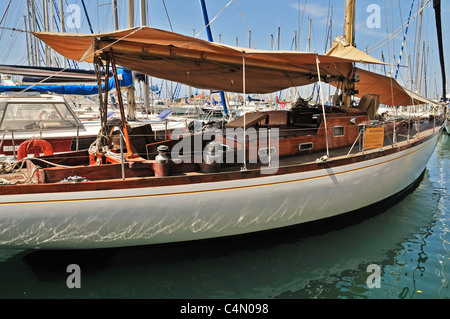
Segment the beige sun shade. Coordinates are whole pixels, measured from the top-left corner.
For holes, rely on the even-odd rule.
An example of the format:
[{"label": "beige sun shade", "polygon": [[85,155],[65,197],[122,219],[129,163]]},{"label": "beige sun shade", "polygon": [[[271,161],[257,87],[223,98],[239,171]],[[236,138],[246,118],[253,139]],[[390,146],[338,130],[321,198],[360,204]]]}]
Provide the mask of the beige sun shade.
[{"label": "beige sun shade", "polygon": [[[312,53],[285,51],[268,51],[248,49],[224,45],[149,27],[138,27],[114,32],[98,34],[78,34],[38,32],[34,34],[63,56],[76,61],[93,62],[95,48],[97,53],[113,51],[116,63],[132,70],[156,77],[181,83],[201,89],[219,90],[243,93],[243,63],[245,57],[245,92],[250,94],[255,93],[269,93],[292,87],[318,82],[316,61],[319,60],[321,78],[337,86],[338,80],[351,75],[354,63],[384,64],[382,62],[341,41],[335,41],[333,47],[324,55]],[[405,90],[394,79],[371,72],[359,69],[361,81],[355,85],[360,97],[368,93],[379,94],[381,103],[388,105],[402,105],[423,104],[428,100]]]},{"label": "beige sun shade", "polygon": [[133,70],[156,77],[178,82],[198,88],[220,90],[232,92],[243,92],[243,63],[245,59],[246,85],[244,90],[248,93],[269,93],[287,88],[309,84],[318,81],[316,60],[319,59],[321,76],[328,79],[346,77],[351,73],[353,60],[346,58],[329,55],[319,55],[315,53],[310,53],[286,51],[265,51],[240,48],[214,43],[175,33],[148,27],[139,27],[130,29],[100,34],[33,33],[60,54],[72,60],[88,62],[93,62],[95,47],[97,52],[113,50],[116,63]]},{"label": "beige sun shade", "polygon": [[355,96],[361,97],[367,94],[377,94],[380,98],[380,103],[393,106],[402,106],[426,104],[437,105],[436,103],[411,91],[404,88],[393,78],[358,68],[357,70],[360,76],[360,82],[355,84],[355,88],[360,92]]}]

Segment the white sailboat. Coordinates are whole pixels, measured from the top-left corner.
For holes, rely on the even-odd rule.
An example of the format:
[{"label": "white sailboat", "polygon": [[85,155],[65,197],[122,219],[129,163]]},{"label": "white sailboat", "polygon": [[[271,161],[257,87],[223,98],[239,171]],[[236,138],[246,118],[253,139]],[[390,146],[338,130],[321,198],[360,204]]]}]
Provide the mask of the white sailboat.
[{"label": "white sailboat", "polygon": [[[411,126],[409,121],[376,121],[373,116],[380,102],[390,105],[404,105],[430,102],[417,95],[412,95],[391,78],[355,68],[355,62],[380,63],[351,46],[337,42],[327,55],[310,53],[261,51],[226,46],[152,28],[141,27],[98,35],[80,35],[40,33],[36,35],[60,53],[71,59],[93,61],[114,68],[116,63],[144,73],[198,87],[248,93],[264,93],[325,80],[344,88],[342,97],[333,107],[301,105],[288,111],[267,111],[247,114],[227,124],[233,135],[222,134],[215,130],[179,136],[175,134],[170,140],[155,140],[143,130],[143,141],[132,138],[121,106],[122,120],[117,130],[104,127],[99,140],[89,151],[26,159],[27,184],[16,183],[0,186],[0,243],[1,247],[56,249],[86,249],[169,243],[215,238],[266,231],[321,220],[364,209],[398,194],[416,181],[423,172],[446,123],[445,118],[436,117],[434,121],[423,121]],[[350,107],[351,97],[359,94],[362,100],[355,109]],[[353,16],[355,2],[349,1],[349,16]],[[352,29],[348,28],[347,39],[351,39]],[[194,153],[186,151],[191,145]],[[44,165],[41,159],[53,164]]]}]

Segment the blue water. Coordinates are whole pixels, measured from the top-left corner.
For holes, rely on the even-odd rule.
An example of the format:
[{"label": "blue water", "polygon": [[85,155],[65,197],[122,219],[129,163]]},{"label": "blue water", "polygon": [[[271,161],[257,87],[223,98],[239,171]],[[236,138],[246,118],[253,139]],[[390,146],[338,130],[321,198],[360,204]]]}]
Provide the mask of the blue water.
[{"label": "blue water", "polygon": [[[336,298],[401,299],[438,299],[450,297],[448,282],[450,275],[449,257],[450,239],[450,202],[447,190],[450,185],[450,137],[443,134],[420,182],[400,200],[359,216],[352,215],[337,221],[246,238],[173,246],[146,247],[91,251],[26,251],[0,250],[0,298],[156,298],[160,299],[185,298],[283,298],[332,299]],[[67,279],[73,273],[67,272],[67,265],[75,264],[80,267],[79,281],[81,288],[68,288]],[[369,265],[376,265],[381,273],[377,278],[380,287],[368,287],[368,277],[376,273],[368,272]]]}]

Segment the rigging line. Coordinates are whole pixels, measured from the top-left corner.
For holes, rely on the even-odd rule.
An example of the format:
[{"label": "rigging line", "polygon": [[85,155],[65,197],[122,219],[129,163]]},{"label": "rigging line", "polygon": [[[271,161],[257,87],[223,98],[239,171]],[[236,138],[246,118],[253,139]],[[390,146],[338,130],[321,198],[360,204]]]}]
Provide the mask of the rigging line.
[{"label": "rigging line", "polygon": [[406,40],[408,29],[411,19],[411,14],[413,9],[414,3],[415,0],[412,0],[412,3],[408,19],[408,25],[406,28],[404,33],[402,45],[398,61],[395,75],[395,79],[397,79],[398,74],[403,51]]},{"label": "rigging line", "polygon": [[[3,102],[8,102],[9,100],[18,96],[22,93],[26,92],[34,87],[39,85],[45,82],[45,81],[54,77],[70,68],[70,66],[65,68],[64,68],[52,74],[38,82],[20,91],[19,91],[12,95],[7,97],[6,101]],[[98,51],[102,51],[123,40],[127,38],[142,29],[142,27],[138,27],[140,28],[137,28],[132,32],[118,39],[98,50]],[[90,54],[82,57],[82,60],[84,60],[95,55],[95,52],[94,52]],[[74,61],[74,65],[77,66],[81,62],[79,61]]]},{"label": "rigging line", "polygon": [[316,63],[318,76],[318,80],[320,91],[320,97],[322,108],[324,124],[325,131],[326,149],[328,159],[330,157],[328,141],[328,133],[326,117],[325,104],[323,97],[322,89],[322,83],[321,79],[319,63],[320,63],[317,53],[316,56]]},{"label": "rigging line", "polygon": [[240,7],[239,6],[239,2],[238,4],[237,0],[236,1],[236,4],[239,10],[239,12],[241,15],[242,20],[244,23],[246,30],[247,28],[247,33],[251,42],[252,46],[253,44],[253,49],[257,49],[255,47],[255,43],[254,43],[252,38],[250,36],[250,30],[248,28],[247,23],[245,23],[244,15],[243,15]]},{"label": "rigging line", "polygon": [[90,28],[91,33],[94,34],[94,33],[91,23],[88,13],[84,0],[80,0],[82,1],[82,5],[86,16],[87,18],[88,24]]},{"label": "rigging line", "polygon": [[246,28],[247,32],[247,33],[249,36],[249,38],[252,44],[254,49],[255,49],[255,46],[253,41],[250,36],[250,32],[246,23],[242,12],[239,6],[238,1],[239,0],[235,0],[236,4],[238,8],[242,19]]},{"label": "rigging line", "polygon": [[[426,2],[420,10],[406,22],[403,24],[389,35],[384,38],[367,49],[367,52],[370,53],[377,50],[386,45],[390,42],[392,41],[401,34],[403,34],[403,30],[406,26],[407,29],[409,26],[425,8],[428,3],[432,1],[431,0],[427,0]],[[389,40],[390,36],[391,37],[393,38]],[[385,42],[387,43],[382,43]]]},{"label": "rigging line", "polygon": [[[384,0],[385,13],[386,29],[386,35],[389,40],[389,31],[388,20],[387,9],[386,0]],[[388,44],[388,56],[389,62],[390,64],[391,55],[390,51],[390,47]],[[386,71],[385,72],[386,74]]]},{"label": "rigging line", "polygon": [[[106,25],[114,15],[114,11],[117,10],[117,9],[122,2],[122,0],[119,0],[119,2],[115,8],[114,5],[115,4],[111,4],[113,7],[112,13],[99,30],[98,33],[101,33],[104,28]],[[147,4],[148,6],[148,3]]]},{"label": "rigging line", "polygon": [[163,5],[166,13],[166,15],[168,19],[169,24],[172,32],[173,32],[173,28],[171,22],[168,12],[165,2],[165,0],[162,0]]},{"label": "rigging line", "polygon": [[327,23],[325,39],[325,46],[324,53],[328,52],[327,51],[329,40],[329,39],[331,36],[331,26],[330,22],[331,8],[331,0],[329,0],[328,8],[327,19]]},{"label": "rigging line", "polygon": [[[11,5],[12,0],[9,1],[11,2],[9,2],[7,7],[0,22],[0,26],[3,22],[3,21],[7,15],[9,11],[10,3]],[[2,29],[0,36],[1,39],[3,37],[3,33],[4,29]]]},{"label": "rigging line", "polygon": [[[300,39],[300,34],[301,32],[304,19],[305,10],[307,2],[307,0],[305,0],[303,7],[301,21],[300,20],[299,33],[299,41]],[[299,51],[301,51],[300,46],[300,41],[298,42],[299,44]],[[300,11],[300,7],[299,5],[299,9]]]},{"label": "rigging line", "polygon": [[10,0],[4,13],[0,21],[0,26],[3,22],[3,21],[9,10],[10,5],[12,1],[13,0]]},{"label": "rigging line", "polygon": [[194,38],[198,38],[203,31],[208,28],[217,17],[234,1],[232,0],[230,0],[224,7],[203,29],[196,35],[195,36]]}]

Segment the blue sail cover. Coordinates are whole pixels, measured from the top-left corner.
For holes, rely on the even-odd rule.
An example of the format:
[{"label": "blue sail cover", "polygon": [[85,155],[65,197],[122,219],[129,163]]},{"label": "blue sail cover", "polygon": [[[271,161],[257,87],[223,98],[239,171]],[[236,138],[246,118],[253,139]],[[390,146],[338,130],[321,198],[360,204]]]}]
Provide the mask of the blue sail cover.
[{"label": "blue sail cover", "polygon": [[[0,93],[7,92],[19,92],[28,89],[27,91],[34,92],[46,93],[50,92],[59,94],[74,95],[91,95],[98,94],[98,85],[92,85],[81,84],[77,85],[47,85],[25,86],[0,86]],[[117,71],[119,78],[119,83],[121,87],[125,87],[132,86],[133,84],[132,72],[129,69],[119,68]],[[110,77],[108,84],[108,91],[115,89],[115,84],[114,77]],[[105,84],[102,84],[102,89],[104,92]]]}]

